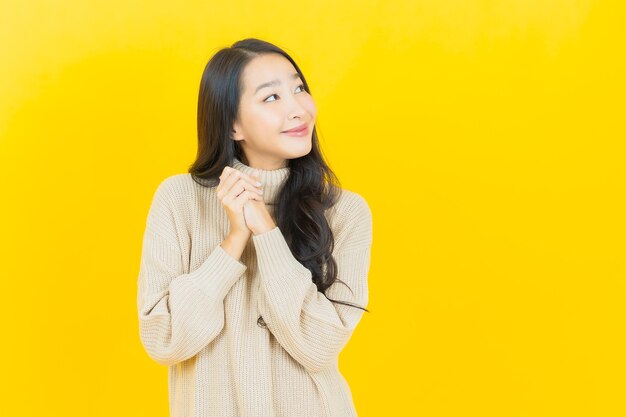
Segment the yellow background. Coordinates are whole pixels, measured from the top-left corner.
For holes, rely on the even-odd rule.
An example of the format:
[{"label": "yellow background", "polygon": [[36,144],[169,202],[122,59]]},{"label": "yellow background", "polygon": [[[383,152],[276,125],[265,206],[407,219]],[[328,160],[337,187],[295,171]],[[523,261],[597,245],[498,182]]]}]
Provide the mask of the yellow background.
[{"label": "yellow background", "polygon": [[150,201],[158,183],[167,176],[186,171],[196,152],[196,101],[202,69],[214,51],[244,37],[259,37],[284,47],[302,67],[318,107],[317,126],[325,153],[344,186],[365,196],[374,214],[374,228],[369,309],[340,358],[340,367],[352,389],[359,416],[626,416],[625,241],[625,18],[623,1],[563,0],[482,0],[249,2],[169,1],[1,1],[0,21],[0,142],[2,321],[2,416],[167,416],[167,369],[151,361],[140,345],[135,298],[143,230]]}]

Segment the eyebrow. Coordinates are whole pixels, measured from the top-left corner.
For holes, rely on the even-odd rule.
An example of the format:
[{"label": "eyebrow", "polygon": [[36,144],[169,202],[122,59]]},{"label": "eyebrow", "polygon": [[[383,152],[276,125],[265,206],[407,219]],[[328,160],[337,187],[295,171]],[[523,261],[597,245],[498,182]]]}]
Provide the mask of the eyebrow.
[{"label": "eyebrow", "polygon": [[[282,82],[278,79],[274,79],[274,80],[264,83],[258,86],[255,91],[254,94],[256,94],[260,89],[276,85],[278,85]],[[299,73],[296,73],[292,74],[291,79],[296,79],[300,77]]]}]

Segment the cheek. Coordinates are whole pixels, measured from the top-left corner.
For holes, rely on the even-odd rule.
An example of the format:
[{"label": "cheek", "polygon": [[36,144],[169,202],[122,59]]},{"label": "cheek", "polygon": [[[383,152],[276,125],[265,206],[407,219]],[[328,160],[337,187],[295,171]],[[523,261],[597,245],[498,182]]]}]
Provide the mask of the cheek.
[{"label": "cheek", "polygon": [[279,114],[275,111],[273,111],[269,105],[265,106],[260,105],[254,107],[253,111],[251,114],[251,120],[253,120],[253,124],[261,129],[265,129],[269,126],[282,126],[282,120]]},{"label": "cheek", "polygon": [[308,96],[306,101],[305,101],[304,105],[309,113],[311,114],[313,118],[315,118],[317,113],[317,108],[313,99],[311,96]]}]

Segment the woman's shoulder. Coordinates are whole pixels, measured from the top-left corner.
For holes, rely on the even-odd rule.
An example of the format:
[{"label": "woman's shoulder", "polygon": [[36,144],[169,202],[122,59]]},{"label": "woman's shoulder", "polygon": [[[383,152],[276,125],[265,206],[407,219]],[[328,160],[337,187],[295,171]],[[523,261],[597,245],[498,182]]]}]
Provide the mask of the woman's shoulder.
[{"label": "woman's shoulder", "polygon": [[177,173],[168,176],[161,180],[158,187],[163,188],[169,191],[176,191],[181,187],[185,187],[193,183],[193,179],[189,173]]},{"label": "woman's shoulder", "polygon": [[154,200],[171,206],[179,204],[182,198],[189,196],[193,186],[194,186],[194,182],[189,173],[176,173],[166,177],[159,182],[154,193]]},{"label": "woman's shoulder", "polygon": [[190,187],[194,187],[194,184],[198,184],[192,178],[190,173],[184,172],[170,175],[161,180],[157,189],[161,189],[166,192],[171,193],[184,193],[188,191]]},{"label": "woman's shoulder", "polygon": [[372,213],[369,205],[367,201],[361,194],[351,190],[342,188],[341,193],[335,205],[327,211],[327,217],[336,239],[336,250],[350,248],[357,248],[369,246],[372,241]]},{"label": "woman's shoulder", "polygon": [[365,198],[360,194],[352,190],[344,188],[340,188],[340,193],[336,203],[329,209],[329,213],[334,217],[338,216],[343,218],[355,215],[360,215],[371,214],[370,206]]}]

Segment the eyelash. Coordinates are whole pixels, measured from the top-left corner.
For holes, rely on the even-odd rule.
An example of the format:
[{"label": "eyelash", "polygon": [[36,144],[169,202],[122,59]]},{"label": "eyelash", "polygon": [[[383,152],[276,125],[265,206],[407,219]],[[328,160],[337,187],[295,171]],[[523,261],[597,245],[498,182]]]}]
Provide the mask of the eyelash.
[{"label": "eyelash", "polygon": [[[265,98],[264,102],[268,102],[266,100],[271,97],[274,96],[278,95],[277,94],[273,94]],[[304,86],[305,85],[301,84],[297,86],[302,88],[302,91],[306,92],[305,88],[304,90]],[[275,101],[277,100],[273,100],[271,101]]]}]

